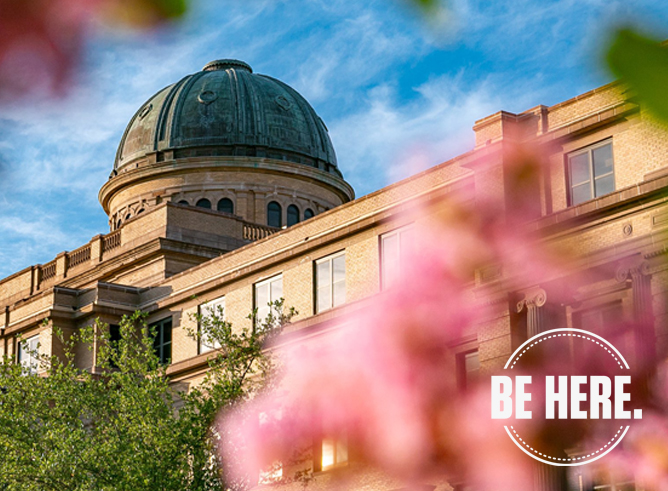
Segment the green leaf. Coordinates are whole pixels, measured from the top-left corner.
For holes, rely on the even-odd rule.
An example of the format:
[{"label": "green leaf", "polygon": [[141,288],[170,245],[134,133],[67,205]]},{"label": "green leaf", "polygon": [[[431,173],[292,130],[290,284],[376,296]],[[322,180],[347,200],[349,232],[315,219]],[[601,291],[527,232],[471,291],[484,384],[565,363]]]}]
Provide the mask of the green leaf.
[{"label": "green leaf", "polygon": [[640,101],[654,114],[665,121],[668,121],[668,97],[666,97],[666,87],[668,87],[668,49],[656,41],[643,36],[630,29],[624,29],[618,31],[607,53],[607,63],[613,73],[630,87]]}]

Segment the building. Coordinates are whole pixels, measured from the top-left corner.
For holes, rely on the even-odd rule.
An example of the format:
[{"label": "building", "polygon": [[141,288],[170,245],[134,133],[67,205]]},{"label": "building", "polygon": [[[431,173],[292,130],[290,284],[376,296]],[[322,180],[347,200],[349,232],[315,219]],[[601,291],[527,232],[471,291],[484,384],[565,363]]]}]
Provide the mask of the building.
[{"label": "building", "polygon": [[[66,331],[90,324],[96,317],[110,324],[138,309],[149,312],[149,321],[158,327],[160,352],[174,381],[196,383],[203,375],[210,346],[199,344],[186,334],[186,328],[197,328],[193,315],[205,304],[224,304],[227,318],[235,325],[245,325],[249,311],[281,296],[300,313],[291,329],[316,329],[380,290],[390,279],[389,261],[394,260],[411,224],[404,210],[418,206],[428,216],[453,192],[468,192],[471,199],[493,193],[511,203],[502,158],[488,158],[509,145],[526,142],[541,148],[547,162],[538,178],[529,184],[527,195],[533,215],[531,225],[552,242],[566,244],[581,258],[583,269],[609,264],[617,276],[596,280],[586,294],[559,308],[568,326],[608,314],[642,317],[652,323],[652,335],[662,353],[666,342],[665,314],[660,301],[668,285],[667,264],[663,256],[668,250],[668,133],[614,82],[551,107],[539,106],[516,115],[502,111],[476,122],[474,150],[359,199],[340,173],[325,124],[301,96],[280,81],[254,73],[245,62],[219,59],[152,96],[132,118],[121,140],[111,176],[99,192],[100,201],[109,218],[110,233],[96,236],[77,250],[61,253],[46,264],[32,266],[0,281],[0,352],[30,364],[15,337],[19,333],[32,345],[39,341],[42,352],[57,354],[63,349],[51,331],[54,324]],[[550,286],[526,285],[495,303],[496,316],[478,329],[478,336],[462,341],[463,371],[488,371],[501,366],[523,338],[541,329],[532,313],[550,306]],[[479,270],[471,287],[492,296],[499,271]],[[83,350],[76,363],[95,371],[96,353]],[[368,480],[358,489],[395,489],[391,482]],[[314,463],[325,474],[330,463]],[[518,298],[525,308],[516,309]]]}]

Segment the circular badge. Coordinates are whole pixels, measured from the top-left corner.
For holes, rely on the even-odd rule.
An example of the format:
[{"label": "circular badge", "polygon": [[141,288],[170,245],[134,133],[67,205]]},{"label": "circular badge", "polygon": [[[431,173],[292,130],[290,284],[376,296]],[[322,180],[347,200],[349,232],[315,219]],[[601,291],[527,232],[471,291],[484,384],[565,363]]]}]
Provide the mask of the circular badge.
[{"label": "circular badge", "polygon": [[630,410],[631,392],[631,371],[627,362],[619,350],[603,337],[585,330],[564,328],[551,330],[537,334],[522,344],[510,357],[504,367],[503,375],[492,376],[492,419],[507,420],[504,427],[511,440],[527,455],[543,463],[556,466],[577,466],[587,464],[603,457],[616,447],[628,432],[630,419],[642,419],[642,409]]}]

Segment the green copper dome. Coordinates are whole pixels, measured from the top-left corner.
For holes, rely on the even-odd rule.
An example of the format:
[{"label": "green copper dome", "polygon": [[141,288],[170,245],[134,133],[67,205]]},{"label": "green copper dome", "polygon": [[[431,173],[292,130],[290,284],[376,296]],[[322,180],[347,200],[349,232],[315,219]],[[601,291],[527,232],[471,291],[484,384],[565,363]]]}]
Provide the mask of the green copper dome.
[{"label": "green copper dome", "polygon": [[150,155],[155,153],[155,161],[193,157],[214,156],[238,156],[261,157],[294,162],[318,168],[340,176],[333,147],[326,127],[309,103],[291,87],[271,77],[254,73],[248,64],[237,60],[216,60],[207,64],[202,71],[185,77],[177,83],[163,89],[146,102],[135,114],[127,127],[119,146],[114,167],[116,172],[137,166]]}]

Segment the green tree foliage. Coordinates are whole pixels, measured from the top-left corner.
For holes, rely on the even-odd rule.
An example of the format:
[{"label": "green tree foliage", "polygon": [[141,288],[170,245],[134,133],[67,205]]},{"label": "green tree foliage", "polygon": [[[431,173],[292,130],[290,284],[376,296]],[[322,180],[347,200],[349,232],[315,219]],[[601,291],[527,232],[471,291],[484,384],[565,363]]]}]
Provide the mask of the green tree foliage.
[{"label": "green tree foliage", "polygon": [[[153,348],[154,331],[146,322],[146,314],[138,312],[120,322],[120,341],[110,341],[108,326],[99,322],[66,338],[58,333],[65,347],[63,357],[33,355],[39,360],[41,374],[28,374],[26,368],[5,357],[0,365],[0,488],[8,491],[57,490],[204,490],[225,489],[216,450],[220,438],[213,425],[219,411],[253,397],[274,382],[275,362],[266,347],[295,313],[291,308],[285,314],[280,300],[272,305],[272,314],[262,322],[255,322],[255,328],[235,329],[222,319],[222,310],[200,318],[201,331],[191,335],[217,341],[222,348],[211,353],[208,372],[200,386],[188,388],[170,381]],[[76,353],[83,347],[98,346],[95,373],[77,367]]]},{"label": "green tree foliage", "polygon": [[668,83],[668,48],[630,29],[623,29],[616,32],[607,54],[608,65],[613,73],[629,86],[635,95],[651,112],[664,121],[668,121],[668,99],[665,94]]}]

